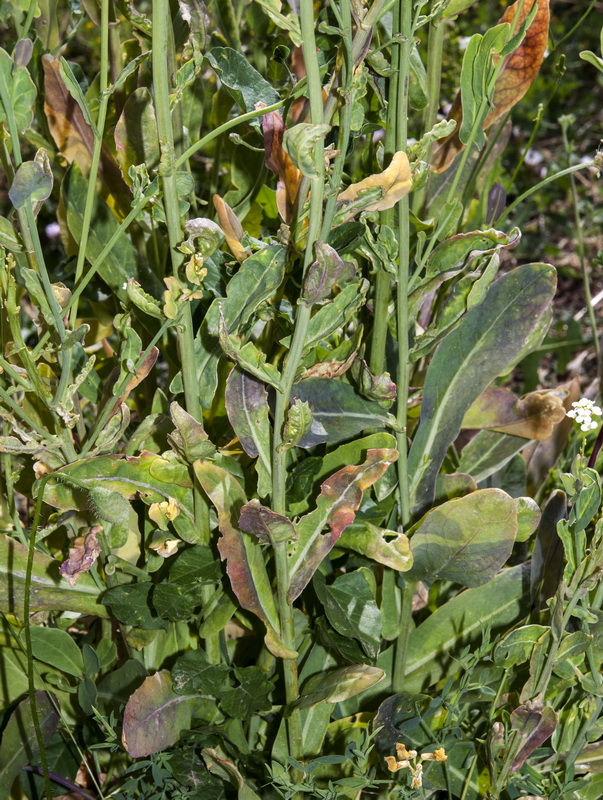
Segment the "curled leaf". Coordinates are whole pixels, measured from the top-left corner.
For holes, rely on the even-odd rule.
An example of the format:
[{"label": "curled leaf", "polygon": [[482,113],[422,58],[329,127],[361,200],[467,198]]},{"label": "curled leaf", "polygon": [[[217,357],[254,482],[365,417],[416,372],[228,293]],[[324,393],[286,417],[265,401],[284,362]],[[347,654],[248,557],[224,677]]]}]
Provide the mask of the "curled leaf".
[{"label": "curled leaf", "polygon": [[308,268],[304,282],[303,291],[303,300],[307,305],[312,305],[329,296],[333,288],[340,282],[346,282],[355,276],[355,269],[352,263],[344,261],[333,247],[323,242],[318,241],[315,245],[315,253],[316,259]]},{"label": "curled leaf", "polygon": [[463,418],[462,428],[471,429],[486,429],[530,439],[545,440],[552,434],[555,425],[564,419],[566,414],[562,398],[551,392],[532,392],[521,398],[516,397],[510,390],[500,387],[489,387],[476,399]]},{"label": "curled leaf", "polygon": [[295,165],[304,176],[311,178],[318,175],[314,155],[316,144],[331,130],[331,126],[327,124],[299,123],[292,128],[285,131],[283,139],[283,146]]},{"label": "curled leaf", "polygon": [[69,557],[60,565],[59,570],[60,575],[67,579],[72,587],[76,584],[78,577],[89,570],[96,561],[100,553],[100,546],[98,542],[97,535],[101,528],[94,525],[86,536],[80,536],[74,540],[73,545],[69,550]]},{"label": "curled leaf", "polygon": [[244,233],[243,227],[232,209],[218,194],[214,194],[212,199],[218,218],[220,226],[224,234],[226,242],[232,253],[240,264],[251,254],[241,243]]},{"label": "curled leaf", "polygon": [[[287,224],[291,219],[294,205],[302,176],[301,172],[295,165],[283,146],[283,138],[286,130],[280,111],[273,111],[262,116],[262,129],[264,138],[265,158],[265,167],[279,177],[279,184],[277,188],[277,207],[282,218]],[[256,103],[255,109],[266,107],[264,103]]]},{"label": "curled leaf", "polygon": [[290,406],[284,426],[282,440],[278,448],[280,453],[295,446],[310,429],[312,422],[312,413],[308,403],[296,398]]},{"label": "curled leaf", "polygon": [[239,526],[242,530],[255,536],[264,543],[273,545],[297,539],[297,532],[292,522],[286,517],[273,511],[269,508],[261,505],[255,498],[242,507],[239,519]]},{"label": "curled leaf", "polygon": [[[400,151],[395,153],[389,166],[382,172],[368,177],[357,183],[351,185],[343,192],[338,195],[338,202],[348,204],[354,203],[357,211],[377,211],[384,210],[394,207],[399,200],[410,192],[411,184],[411,178],[410,165],[406,153]],[[370,202],[365,206],[357,203],[363,199],[361,193],[368,192],[375,189],[381,189],[381,197],[375,199],[373,193],[370,193]]]}]

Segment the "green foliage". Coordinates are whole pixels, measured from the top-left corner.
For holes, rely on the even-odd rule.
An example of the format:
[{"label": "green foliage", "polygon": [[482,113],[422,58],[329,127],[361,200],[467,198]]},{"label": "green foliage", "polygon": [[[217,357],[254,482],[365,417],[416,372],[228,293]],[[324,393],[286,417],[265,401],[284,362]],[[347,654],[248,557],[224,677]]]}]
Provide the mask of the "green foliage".
[{"label": "green foliage", "polygon": [[[576,351],[592,345],[599,359],[596,313],[590,304],[589,263],[595,289],[600,213],[590,115],[601,111],[600,34],[587,22],[593,2],[576,19],[574,6],[556,9],[549,28],[549,0],[504,3],[500,22],[490,4],[444,0],[389,3],[156,0],[147,6],[101,0],[99,5],[5,1],[0,14],[0,163],[6,177],[0,218],[0,800],[86,791],[75,783],[80,764],[98,795],[142,800],[598,799],[603,729],[603,557],[600,408],[564,415],[581,396],[578,380],[561,380]],[[585,312],[553,306],[561,236],[576,256],[560,264],[560,286],[582,279]],[[546,151],[538,177],[532,153],[555,136],[560,117],[558,151]]]}]

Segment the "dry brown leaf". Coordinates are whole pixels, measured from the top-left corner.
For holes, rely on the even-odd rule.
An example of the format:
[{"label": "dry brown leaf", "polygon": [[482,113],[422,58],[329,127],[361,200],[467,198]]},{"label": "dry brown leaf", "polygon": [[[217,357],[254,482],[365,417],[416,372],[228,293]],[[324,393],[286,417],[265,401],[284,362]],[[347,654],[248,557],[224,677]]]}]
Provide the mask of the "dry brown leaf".
[{"label": "dry brown leaf", "polygon": [[[549,4],[550,0],[539,0],[538,9],[522,43],[515,52],[508,56],[496,83],[492,106],[483,125],[484,131],[522,99],[532,84],[540,69],[547,46],[550,14]],[[464,147],[458,136],[462,119],[461,95],[459,91],[447,118],[457,120],[457,129],[448,137],[440,141],[434,148],[431,169],[437,173],[445,171]],[[513,30],[514,34],[530,12],[536,0],[526,0]],[[499,22],[513,24],[519,1],[508,7]]]},{"label": "dry brown leaf", "polygon": [[[262,120],[262,128],[264,137],[265,157],[265,164],[268,169],[278,176],[279,180],[277,187],[277,207],[284,222],[290,223],[302,176],[300,171],[283,148],[283,139],[285,128],[281,113],[277,110],[263,115]],[[265,103],[257,103],[255,107],[257,109],[266,107]]]},{"label": "dry brown leaf", "polygon": [[358,199],[360,192],[374,188],[382,189],[382,197],[372,202],[361,210],[370,211],[379,211],[391,208],[403,197],[409,193],[412,181],[410,167],[407,155],[402,151],[395,153],[389,166],[382,172],[368,177],[357,183],[351,185],[343,192],[339,194],[337,200],[341,203],[352,203]]},{"label": "dry brown leaf", "polygon": [[[67,89],[60,72],[60,59],[47,55],[42,56],[42,64],[44,72],[44,106],[50,132],[60,153],[68,163],[76,163],[85,174],[89,171],[94,143],[94,134],[91,127],[85,119],[80,108]],[[118,200],[120,207],[129,208],[129,189],[123,179],[118,165],[108,148],[103,143],[99,171],[109,193]]]},{"label": "dry brown leaf", "polygon": [[490,387],[481,394],[468,410],[463,420],[463,429],[487,429],[529,439],[543,440],[549,438],[553,432],[555,425],[563,420],[566,412],[561,397],[552,392],[532,392],[518,399],[510,390],[500,387]]},{"label": "dry brown leaf", "polygon": [[241,224],[231,207],[217,194],[214,194],[212,199],[218,218],[220,226],[224,234],[226,242],[232,253],[239,263],[242,263],[250,254],[248,250],[244,248],[241,242],[244,232]]},{"label": "dry brown leaf", "polygon": [[88,571],[95,562],[100,554],[100,547],[97,537],[97,533],[102,529],[98,526],[94,526],[86,536],[79,537],[74,540],[73,545],[69,550],[69,558],[60,564],[59,571],[60,575],[67,579],[72,587],[75,586],[78,577],[82,574]]}]

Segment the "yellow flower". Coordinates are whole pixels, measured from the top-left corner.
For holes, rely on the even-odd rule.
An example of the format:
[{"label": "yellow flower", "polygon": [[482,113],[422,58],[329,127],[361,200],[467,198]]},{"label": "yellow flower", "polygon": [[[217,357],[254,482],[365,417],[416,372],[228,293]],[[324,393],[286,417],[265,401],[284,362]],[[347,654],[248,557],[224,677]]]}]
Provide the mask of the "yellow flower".
[{"label": "yellow flower", "polygon": [[447,756],[444,748],[440,748],[431,753],[421,753],[421,760],[426,761],[447,762]]}]

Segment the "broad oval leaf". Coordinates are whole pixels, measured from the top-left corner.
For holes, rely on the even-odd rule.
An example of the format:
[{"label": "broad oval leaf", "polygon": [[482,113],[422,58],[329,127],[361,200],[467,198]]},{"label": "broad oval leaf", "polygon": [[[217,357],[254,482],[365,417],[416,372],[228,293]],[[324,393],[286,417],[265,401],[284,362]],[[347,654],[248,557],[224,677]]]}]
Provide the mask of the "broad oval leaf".
[{"label": "broad oval leaf", "polygon": [[156,753],[176,743],[182,731],[190,726],[191,718],[191,697],[184,695],[178,695],[173,691],[170,673],[166,670],[162,670],[144,680],[142,684],[129,698],[124,711],[122,738],[122,742],[128,753],[134,758],[138,758]]},{"label": "broad oval leaf", "polygon": [[359,694],[383,680],[385,673],[382,669],[364,664],[355,664],[350,666],[315,675],[310,678],[303,687],[300,697],[295,705],[300,708],[309,708],[323,702],[334,703],[341,702]]},{"label": "broad oval leaf", "polygon": [[438,578],[457,582],[467,587],[476,587],[490,581],[510,556],[518,529],[518,516],[516,503],[509,495],[498,489],[483,489],[445,503],[427,513],[411,538],[411,550],[413,557],[413,565],[410,573],[415,579],[430,580]]},{"label": "broad oval leaf", "polygon": [[416,513],[429,507],[433,501],[437,476],[447,450],[459,433],[464,415],[475,399],[521,352],[527,340],[551,302],[556,286],[556,273],[552,266],[544,264],[528,264],[512,270],[491,285],[483,302],[469,311],[458,326],[439,345],[428,369],[425,381],[420,423],[409,454],[410,492],[412,510]]},{"label": "broad oval leaf", "polygon": [[[0,79],[4,82],[11,104],[12,111],[18,131],[23,134],[32,124],[37,92],[36,87],[26,67],[22,65],[14,64],[10,56],[4,49],[0,48]],[[0,101],[0,122],[5,122],[7,118],[5,109]]]},{"label": "broad oval leaf", "polygon": [[31,638],[32,652],[35,659],[51,665],[57,669],[79,678],[83,677],[84,667],[81,651],[73,639],[66,631],[56,628],[48,628],[37,626],[31,628],[30,634]]}]

